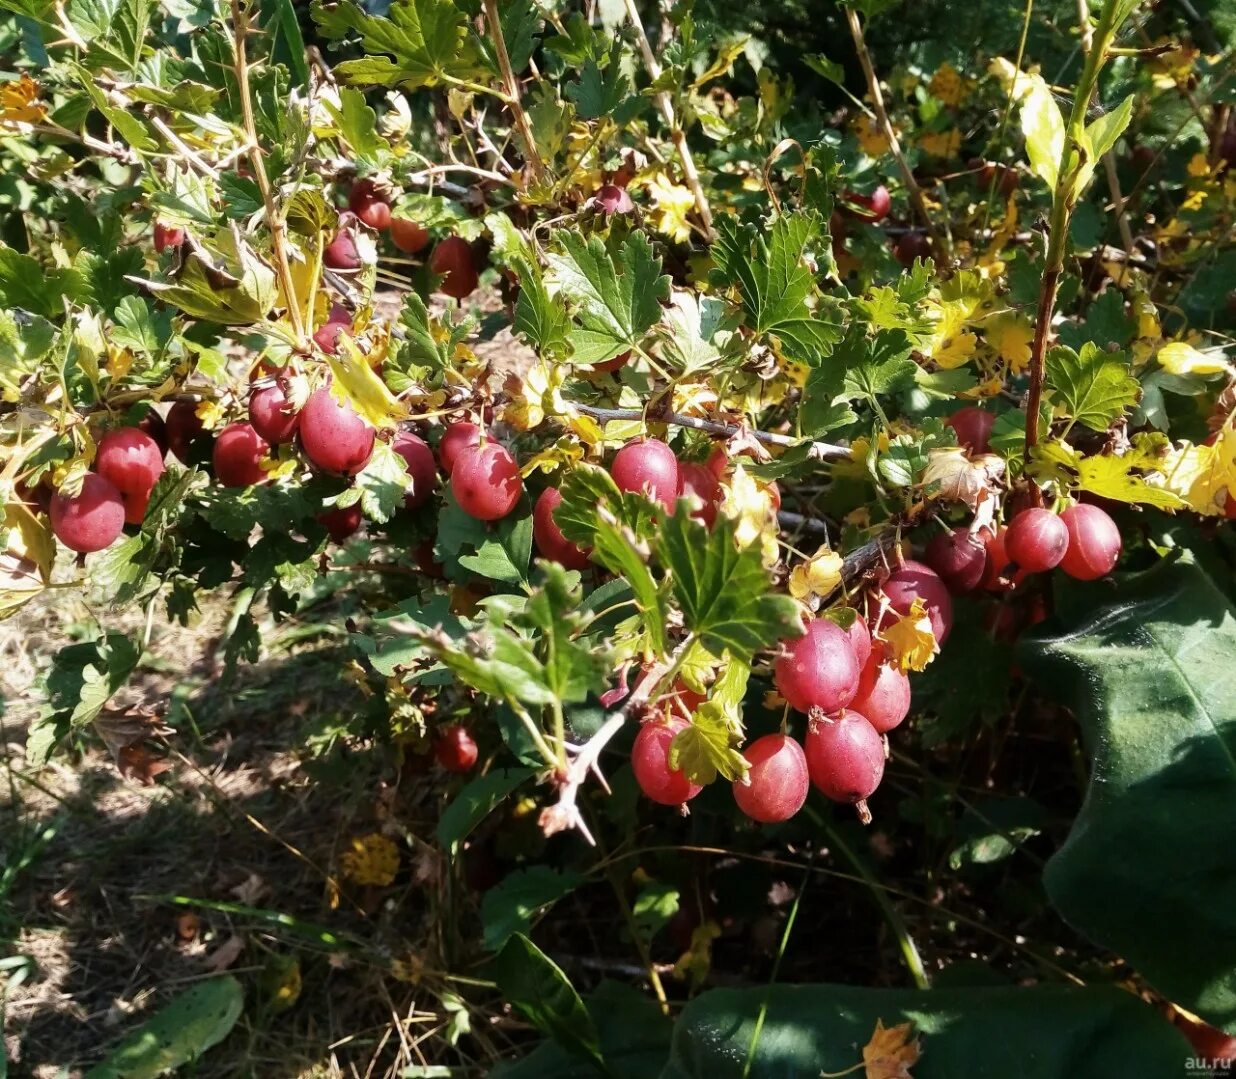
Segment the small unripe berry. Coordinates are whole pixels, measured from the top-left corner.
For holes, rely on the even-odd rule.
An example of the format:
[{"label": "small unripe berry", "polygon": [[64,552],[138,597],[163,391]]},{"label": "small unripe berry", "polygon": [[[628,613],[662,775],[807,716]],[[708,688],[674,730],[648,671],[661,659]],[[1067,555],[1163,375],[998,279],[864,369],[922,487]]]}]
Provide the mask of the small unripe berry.
[{"label": "small unripe berry", "polygon": [[125,522],[125,509],[121,494],[110,481],[94,473],[88,473],[78,493],[74,497],[58,491],[51,499],[49,513],[52,530],[59,541],[72,550],[81,553],[91,553],[108,547],[122,532]]},{"label": "small unripe berry", "polygon": [[626,189],[614,184],[606,184],[599,189],[594,197],[596,207],[606,214],[627,214],[634,211],[634,203]]},{"label": "small unripe berry", "polygon": [[166,250],[179,248],[186,238],[186,233],[183,228],[169,225],[156,221],[154,225],[154,245],[157,253],[162,253]]},{"label": "small unripe berry", "polygon": [[1114,567],[1120,555],[1122,542],[1117,525],[1105,511],[1097,506],[1080,503],[1066,509],[1059,517],[1067,529],[1069,540],[1067,550],[1059,565],[1066,574],[1079,580],[1094,580],[1107,575]]},{"label": "small unripe berry", "polygon": [[832,713],[848,704],[857,690],[860,668],[847,632],[828,619],[818,617],[809,623],[804,636],[784,642],[774,664],[774,679],[778,692],[796,710],[807,713],[814,707]]},{"label": "small unripe berry", "polygon": [[690,781],[682,771],[669,768],[670,746],[676,734],[690,725],[687,721],[675,716],[644,722],[636,736],[632,751],[632,766],[637,783],[644,794],[658,804],[673,806],[684,803],[697,795],[703,787]]},{"label": "small unripe berry", "polygon": [[870,195],[848,192],[844,197],[844,201],[859,208],[856,215],[865,219],[878,222],[887,217],[891,209],[891,197],[886,187],[879,185]]},{"label": "small unripe berry", "polygon": [[739,808],[747,817],[762,823],[776,823],[790,819],[802,808],[809,790],[809,779],[807,761],[803,748],[793,739],[781,734],[770,734],[757,739],[742,751],[749,765],[745,783],[736,780],[733,784],[733,793]]},{"label": "small unripe berry", "polygon": [[1005,545],[1008,556],[1019,568],[1029,573],[1043,572],[1060,564],[1066,553],[1069,545],[1069,531],[1065,522],[1056,514],[1045,508],[1036,507],[1022,511],[1009,524]]}]

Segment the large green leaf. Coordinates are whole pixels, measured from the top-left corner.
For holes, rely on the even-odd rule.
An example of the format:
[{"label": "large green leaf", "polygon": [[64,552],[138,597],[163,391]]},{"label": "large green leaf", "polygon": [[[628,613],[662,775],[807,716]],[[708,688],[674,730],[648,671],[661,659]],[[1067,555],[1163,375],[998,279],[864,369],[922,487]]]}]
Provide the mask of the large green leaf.
[{"label": "large green leaf", "polygon": [[1131,376],[1129,361],[1123,353],[1106,353],[1092,342],[1086,342],[1078,353],[1063,345],[1052,348],[1048,353],[1046,363],[1048,383],[1060,400],[1066,415],[1076,422],[1097,431],[1103,431],[1137,401],[1140,394],[1139,383]]},{"label": "large green leaf", "polygon": [[516,871],[485,893],[481,908],[484,947],[493,950],[501,948],[513,933],[527,933],[535,916],[580,886],[586,878],[574,871],[559,872],[545,865],[534,865],[528,868]]},{"label": "large green leaf", "polygon": [[243,1004],[243,990],[237,978],[227,975],[204,981],[180,994],[129,1035],[105,1060],[87,1073],[87,1079],[154,1079],[184,1065],[198,1061],[202,1054],[225,1038],[241,1015]]},{"label": "large green leaf", "polygon": [[1130,961],[1160,992],[1215,1024],[1236,1032],[1236,981],[1231,944],[1236,938],[1236,847],[1226,840],[1236,829],[1236,615],[1230,598],[1197,566],[1187,561],[1162,565],[1112,591],[1109,585],[1073,586],[1060,596],[1064,613],[1024,648],[1026,663],[1045,689],[1060,696],[1079,715],[1092,763],[1091,785],[1071,834],[1046,867],[1045,882],[1051,902],[1076,929]]},{"label": "large green leaf", "polygon": [[[870,1040],[878,1019],[887,1027],[910,1021],[921,1040],[922,1058],[910,1069],[915,1079],[1108,1079],[1119,1076],[1181,1076],[1191,1049],[1171,1025],[1133,995],[1116,989],[1051,986],[921,990],[862,988],[833,985],[779,986],[768,989],[710,990],[687,1005],[676,1024],[670,1059],[660,1079],[740,1079],[816,1079],[822,1072],[842,1073],[862,1063],[862,1047]],[[767,1013],[750,1072],[744,1070],[757,1017],[766,999]]]},{"label": "large green leaf", "polygon": [[439,844],[447,849],[453,857],[458,852],[460,845],[477,825],[489,815],[513,790],[534,773],[531,768],[512,768],[503,770],[495,770],[469,782],[458,794],[441,816],[435,835]]}]

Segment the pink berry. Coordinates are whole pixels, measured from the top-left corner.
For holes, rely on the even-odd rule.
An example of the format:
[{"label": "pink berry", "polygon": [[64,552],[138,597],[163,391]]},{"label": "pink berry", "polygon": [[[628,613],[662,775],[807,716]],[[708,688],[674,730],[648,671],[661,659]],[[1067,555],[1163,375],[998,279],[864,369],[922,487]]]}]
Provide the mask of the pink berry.
[{"label": "pink berry", "polygon": [[544,558],[557,562],[567,569],[583,570],[589,566],[589,552],[566,539],[554,518],[554,512],[563,499],[558,489],[550,487],[544,490],[535,503],[533,513],[533,537],[538,550]]},{"label": "pink berry", "polygon": [[100,475],[88,472],[78,494],[71,496],[59,491],[51,499],[49,513],[52,530],[61,543],[78,553],[91,553],[108,547],[122,532],[125,522],[125,508],[121,494],[111,482]]},{"label": "pink berry", "polygon": [[362,513],[358,502],[345,507],[335,507],[318,514],[316,520],[325,527],[332,540],[336,543],[341,543],[354,534],[360,526],[362,519]]},{"label": "pink berry", "polygon": [[952,426],[961,446],[976,454],[988,453],[990,449],[990,437],[996,418],[994,414],[974,406],[966,406],[953,413],[946,422],[946,426]]},{"label": "pink berry", "polygon": [[405,507],[414,509],[424,504],[432,497],[437,477],[437,464],[431,449],[418,435],[409,431],[401,431],[394,440],[392,446],[395,452],[404,459],[411,482],[411,487],[405,498]]},{"label": "pink berry", "polygon": [[1060,516],[1044,508],[1036,507],[1021,511],[1009,525],[1005,541],[1008,557],[1021,569],[1029,573],[1042,572],[1056,567],[1065,556],[1069,545],[1069,529]]},{"label": "pink berry", "polygon": [[885,761],[884,745],[880,735],[864,716],[852,710],[844,710],[838,716],[811,721],[804,743],[810,778],[813,785],[831,800],[848,803],[862,803],[876,790],[883,776]]},{"label": "pink berry", "polygon": [[99,441],[94,464],[95,471],[110,482],[123,494],[137,494],[148,493],[164,471],[163,455],[157,443],[152,437],[136,427],[124,427],[110,431]]},{"label": "pink berry", "polygon": [[673,512],[679,488],[679,467],[677,459],[670,447],[660,440],[650,438],[628,443],[617,452],[611,466],[611,474],[618,488],[623,491],[643,494],[662,505],[667,512]]},{"label": "pink berry", "polygon": [[982,580],[987,562],[986,549],[981,539],[973,535],[965,528],[955,528],[950,531],[934,535],[927,545],[924,554],[924,561],[941,577],[952,594],[963,594],[974,590]]},{"label": "pink berry", "polygon": [[458,300],[463,300],[475,290],[478,284],[478,277],[470,245],[462,237],[450,236],[438,242],[430,257],[429,266],[434,274],[443,275],[444,279],[438,286],[439,291]]},{"label": "pink berry", "polygon": [[350,405],[335,398],[328,387],[322,386],[311,395],[300,413],[299,434],[304,452],[313,465],[325,472],[352,478],[363,470],[371,457],[375,438],[375,430],[352,409]]},{"label": "pink berry", "polygon": [[266,479],[266,474],[260,466],[261,459],[268,453],[269,446],[249,423],[231,423],[220,431],[214,443],[212,458],[216,478],[226,487],[246,487],[262,482]]},{"label": "pink berry", "polygon": [[807,713],[814,707],[832,713],[848,704],[857,690],[860,668],[848,633],[828,619],[818,618],[811,621],[804,636],[783,643],[781,653],[774,662],[774,679],[778,692],[796,710]]},{"label": "pink berry", "polygon": [[858,689],[851,703],[852,709],[865,717],[878,733],[886,733],[899,725],[908,713],[911,701],[911,690],[909,678],[899,667],[889,662],[882,642],[877,642],[860,676]]},{"label": "pink berry", "polygon": [[272,445],[284,444],[292,439],[299,424],[299,414],[293,410],[283,387],[277,383],[252,391],[249,402],[249,422],[260,437]]},{"label": "pink berry", "polygon": [[1122,541],[1118,528],[1110,516],[1098,506],[1081,503],[1069,507],[1059,516],[1067,528],[1069,539],[1067,550],[1059,565],[1066,574],[1080,580],[1094,580],[1107,575],[1114,567],[1121,553]]},{"label": "pink berry", "polygon": [[846,631],[855,654],[860,670],[864,667],[871,653],[873,644],[869,626],[862,616],[858,615]]},{"label": "pink berry", "polygon": [[793,739],[781,734],[771,734],[759,738],[744,749],[743,754],[750,766],[747,775],[747,784],[737,780],[733,784],[733,793],[739,808],[747,817],[762,823],[774,823],[788,820],[796,814],[805,802],[809,786],[808,766],[803,748]]},{"label": "pink berry", "polygon": [[690,781],[682,771],[670,768],[669,761],[670,746],[676,734],[690,725],[685,719],[672,716],[668,718],[647,721],[641,727],[635,739],[632,750],[632,766],[637,783],[646,796],[659,804],[672,806],[681,804],[696,796],[702,787]]},{"label": "pink berry", "polygon": [[156,221],[154,227],[154,245],[157,253],[162,253],[166,250],[179,248],[184,242],[187,234],[183,228],[172,226]]},{"label": "pink berry", "polygon": [[597,208],[606,214],[625,214],[633,212],[634,204],[627,190],[615,184],[606,184],[599,189],[594,197]]},{"label": "pink berry", "polygon": [[892,610],[904,616],[909,613],[916,598],[923,598],[925,611],[930,618],[933,632],[938,642],[943,645],[951,630],[953,611],[951,596],[943,580],[928,566],[917,561],[907,560],[887,578],[881,587],[884,594],[888,597]]},{"label": "pink berry", "polygon": [[438,445],[438,455],[442,470],[449,477],[452,471],[456,457],[463,448],[479,445],[482,430],[475,424],[464,421],[456,421],[447,426]]},{"label": "pink berry", "polygon": [[166,417],[165,430],[169,451],[185,465],[195,463],[196,458],[208,456],[206,448],[209,444],[213,436],[206,432],[202,421],[197,414],[197,404],[189,401],[178,401],[173,404]]},{"label": "pink berry", "polygon": [[505,517],[514,509],[524,490],[516,461],[504,446],[491,440],[477,446],[465,447],[456,455],[450,479],[451,489],[456,501],[464,512],[478,520],[491,521]]},{"label": "pink berry", "polygon": [[692,511],[691,516],[709,528],[714,525],[724,494],[721,485],[713,473],[704,465],[693,463],[684,463],[679,465],[680,482],[680,496],[697,499],[699,504]]},{"label": "pink berry", "polygon": [[470,732],[461,725],[452,725],[441,732],[435,742],[434,751],[438,762],[446,771],[459,774],[471,771],[478,759],[478,747]]}]

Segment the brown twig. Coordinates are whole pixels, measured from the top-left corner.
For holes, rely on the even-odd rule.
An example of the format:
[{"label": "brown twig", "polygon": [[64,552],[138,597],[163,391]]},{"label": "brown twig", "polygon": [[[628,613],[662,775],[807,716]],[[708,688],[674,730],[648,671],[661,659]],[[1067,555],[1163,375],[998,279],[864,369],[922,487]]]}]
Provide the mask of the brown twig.
[{"label": "brown twig", "polygon": [[[530,121],[521,101],[520,84],[513,70],[501,26],[496,0],[484,0],[483,5],[493,42],[498,63],[506,88],[507,104],[524,145],[525,154],[538,182],[543,182],[545,178],[545,166],[536,144]],[[501,182],[510,183],[505,178],[495,174]]]},{"label": "brown twig", "polygon": [[820,460],[850,460],[852,451],[847,447],[820,441],[806,440],[792,436],[754,430],[741,426],[671,413],[658,414],[654,417],[648,417],[644,411],[637,409],[625,409],[605,408],[578,403],[571,406],[578,412],[603,422],[616,421],[637,421],[649,418],[661,423],[703,431],[710,434],[729,437],[745,433],[764,444],[788,447],[794,447],[805,443],[811,447],[811,457]]},{"label": "brown twig", "polygon": [[263,199],[267,224],[271,231],[271,245],[277,275],[286,300],[289,321],[297,342],[303,345],[306,339],[304,326],[298,304],[285,242],[286,234],[285,224],[276,205],[258,139],[249,80],[245,41],[249,28],[249,19],[241,0],[230,0],[234,33],[234,63],[241,104],[243,125],[249,146],[250,159],[256,180]]},{"label": "brown twig", "polygon": [[905,157],[886,109],[876,72],[866,45],[863,29],[857,13],[852,7],[845,6],[847,21],[855,46],[860,65],[864,73],[876,118],[889,145],[889,149],[898,166],[915,210],[923,222],[941,254],[948,255],[948,247],[931,220],[922,191]]},{"label": "brown twig", "polygon": [[[702,230],[705,240],[711,244],[715,236],[710,206],[704,191],[684,132],[676,120],[672,102],[667,92],[659,92],[654,100],[670,132],[671,138],[682,164],[685,179],[694,199],[696,210],[702,222]],[[661,67],[653,52],[634,1],[624,0],[627,15],[635,32],[648,73],[654,81],[661,75]]]}]

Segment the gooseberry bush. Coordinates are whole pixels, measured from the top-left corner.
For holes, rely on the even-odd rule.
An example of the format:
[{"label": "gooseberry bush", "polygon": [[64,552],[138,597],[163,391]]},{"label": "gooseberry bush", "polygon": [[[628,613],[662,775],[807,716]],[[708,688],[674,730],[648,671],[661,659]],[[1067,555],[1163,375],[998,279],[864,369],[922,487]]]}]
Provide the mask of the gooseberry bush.
[{"label": "gooseberry bush", "polygon": [[[943,63],[912,95],[875,70],[866,40],[889,6],[873,0],[834,13],[859,62],[858,94],[835,116],[799,107],[789,82],[764,65],[754,41],[721,33],[703,5],[675,5],[657,27],[636,6],[396,0],[387,11],[315,0],[308,29],[321,45],[311,66],[291,5],[0,1],[26,36],[6,46],[23,59],[0,86],[0,609],[9,615],[49,589],[88,588],[115,607],[190,621],[204,593],[242,596],[223,646],[229,668],[262,655],[261,620],[294,618],[322,589],[356,589],[359,611],[346,628],[384,726],[375,735],[395,752],[457,777],[437,838],[453,859],[488,815],[517,792],[532,804],[548,862],[635,827],[823,841],[848,819],[879,824],[890,771],[962,736],[948,700],[1014,665],[1005,646],[1039,623],[1072,625],[1073,640],[1170,601],[1183,566],[1211,581],[1224,557],[1223,521],[1236,515],[1236,399],[1224,348],[1236,323],[1231,106],[1220,90],[1161,131],[1162,102],[1198,60],[1170,17],[1107,0],[1078,27],[1079,62],[1065,98],[1026,55],[963,74]],[[135,668],[139,644],[107,629],[64,650],[46,676],[47,701],[28,744],[32,766],[88,735]],[[1229,1031],[1236,1021],[1230,978],[1180,976],[1170,955],[1124,953],[1163,997]],[[521,869],[524,906],[499,955],[563,976],[523,934],[573,884],[557,873]],[[533,1023],[596,1064],[593,1038],[528,1007]],[[1010,676],[1036,686],[1056,640],[1037,627],[1024,670]],[[1101,669],[1077,712],[1110,716],[1118,691]],[[1052,896],[1083,934],[1120,951],[1126,934],[1097,929]],[[1230,581],[1208,584],[1231,641]],[[847,76],[827,55],[808,59],[823,81]],[[684,950],[698,960],[712,939],[697,922]],[[1232,745],[1229,699],[1210,734]],[[634,929],[655,994],[662,983]]]}]

